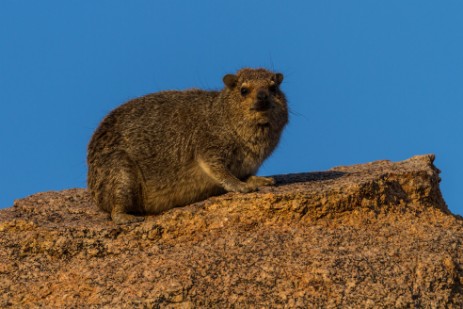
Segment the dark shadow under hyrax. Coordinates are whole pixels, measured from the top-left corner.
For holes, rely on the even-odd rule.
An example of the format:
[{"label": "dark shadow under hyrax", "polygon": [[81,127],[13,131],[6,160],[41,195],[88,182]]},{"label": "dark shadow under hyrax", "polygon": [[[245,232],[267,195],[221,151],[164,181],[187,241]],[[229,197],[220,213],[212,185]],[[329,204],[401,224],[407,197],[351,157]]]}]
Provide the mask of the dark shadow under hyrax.
[{"label": "dark shadow under hyrax", "polygon": [[272,176],[275,180],[277,186],[280,185],[305,182],[311,182],[322,181],[333,180],[344,176],[349,173],[344,172],[332,171],[324,171],[322,172],[298,173],[289,174],[283,175],[278,175]]}]

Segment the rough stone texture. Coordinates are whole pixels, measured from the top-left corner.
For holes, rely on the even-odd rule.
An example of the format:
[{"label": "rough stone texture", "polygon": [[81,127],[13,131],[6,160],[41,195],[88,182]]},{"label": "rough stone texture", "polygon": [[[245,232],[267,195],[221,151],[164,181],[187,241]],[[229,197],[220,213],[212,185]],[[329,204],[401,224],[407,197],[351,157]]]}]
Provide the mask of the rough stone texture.
[{"label": "rough stone texture", "polygon": [[40,193],[15,202],[13,207],[0,211],[0,307],[83,307],[130,308],[134,307],[201,308],[253,307],[274,308],[319,307],[373,308],[410,307],[463,308],[463,251],[461,247],[463,232],[463,220],[449,212],[439,190],[439,172],[432,164],[433,156],[427,154],[396,163],[385,161],[337,168],[324,172],[276,176],[279,186],[266,188],[256,193],[244,194],[231,193],[185,207],[170,210],[160,215],[148,217],[144,224],[117,226],[109,220],[109,215],[94,208],[85,189]]}]

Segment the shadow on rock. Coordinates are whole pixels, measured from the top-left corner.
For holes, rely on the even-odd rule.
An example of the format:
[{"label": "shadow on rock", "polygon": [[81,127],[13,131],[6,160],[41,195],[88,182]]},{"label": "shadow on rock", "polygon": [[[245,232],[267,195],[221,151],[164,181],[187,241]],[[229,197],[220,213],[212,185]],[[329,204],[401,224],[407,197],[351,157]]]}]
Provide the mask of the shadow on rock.
[{"label": "shadow on rock", "polygon": [[307,182],[334,180],[338,178],[342,177],[349,174],[345,172],[331,171],[323,171],[321,172],[298,173],[282,175],[278,175],[274,176],[275,182],[276,180],[276,185],[290,184],[294,183]]}]

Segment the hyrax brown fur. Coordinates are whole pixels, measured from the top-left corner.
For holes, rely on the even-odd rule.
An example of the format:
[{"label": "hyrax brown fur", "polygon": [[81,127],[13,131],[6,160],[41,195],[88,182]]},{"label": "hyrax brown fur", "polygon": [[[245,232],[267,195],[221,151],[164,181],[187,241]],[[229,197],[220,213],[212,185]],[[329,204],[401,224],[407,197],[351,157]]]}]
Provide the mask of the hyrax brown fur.
[{"label": "hyrax brown fur", "polygon": [[166,91],[147,95],[130,101],[113,110],[101,123],[95,132],[88,146],[88,186],[98,207],[110,213],[113,221],[119,224],[141,221],[145,218],[133,214],[157,213],[174,207],[186,205],[228,191],[248,193],[261,186],[273,184],[273,179],[254,176],[260,166],[276,147],[282,131],[288,120],[287,102],[280,86],[284,75],[261,69],[245,68],[234,74],[225,75],[223,79],[225,86],[222,91],[206,91],[194,89],[183,91]]}]

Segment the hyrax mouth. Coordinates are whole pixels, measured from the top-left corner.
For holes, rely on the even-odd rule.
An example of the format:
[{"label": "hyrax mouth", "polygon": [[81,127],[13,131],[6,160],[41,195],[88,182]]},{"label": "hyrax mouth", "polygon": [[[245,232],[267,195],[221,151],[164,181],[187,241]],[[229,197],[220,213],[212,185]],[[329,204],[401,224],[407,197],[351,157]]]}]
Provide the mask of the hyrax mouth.
[{"label": "hyrax mouth", "polygon": [[269,111],[272,107],[272,105],[270,101],[266,100],[267,101],[257,101],[251,106],[250,110],[260,112],[265,112]]}]

